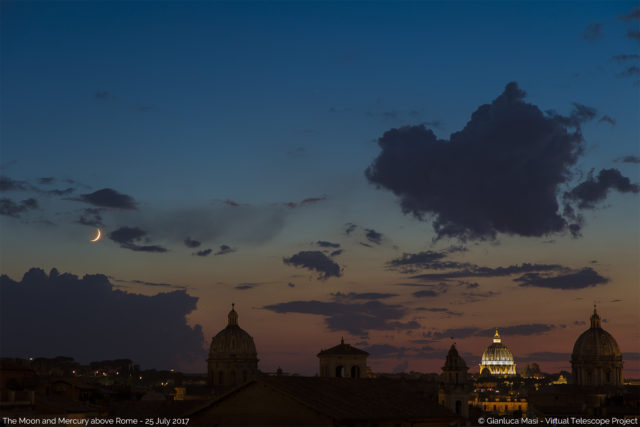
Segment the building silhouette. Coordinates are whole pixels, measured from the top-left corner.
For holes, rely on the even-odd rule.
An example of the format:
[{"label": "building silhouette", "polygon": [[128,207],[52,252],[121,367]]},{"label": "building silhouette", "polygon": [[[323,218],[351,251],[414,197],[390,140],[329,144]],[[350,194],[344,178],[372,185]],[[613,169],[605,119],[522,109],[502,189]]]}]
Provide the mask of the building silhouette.
[{"label": "building silhouette", "polygon": [[590,320],[590,328],[581,334],[574,344],[571,360],[573,380],[576,385],[583,386],[623,386],[623,365],[621,352],[616,341],[611,334],[601,328],[601,321],[594,304],[594,310]]},{"label": "building silhouette", "polygon": [[208,383],[214,387],[214,391],[218,392],[245,382],[258,375],[258,361],[256,347],[252,337],[238,325],[238,315],[232,303],[232,308],[228,315],[228,325],[212,338],[208,361]]},{"label": "building silhouette", "polygon": [[369,353],[351,346],[350,344],[345,344],[343,337],[340,344],[326,350],[322,350],[317,356],[319,359],[319,371],[321,377],[335,377],[362,378],[366,377],[367,367],[366,363]]},{"label": "building silhouette", "polygon": [[442,368],[442,382],[439,389],[438,398],[438,402],[443,406],[447,407],[457,415],[464,417],[466,420],[469,416],[469,404],[471,388],[471,384],[469,383],[467,374],[468,368],[464,360],[459,354],[453,343],[447,355],[445,364]]}]

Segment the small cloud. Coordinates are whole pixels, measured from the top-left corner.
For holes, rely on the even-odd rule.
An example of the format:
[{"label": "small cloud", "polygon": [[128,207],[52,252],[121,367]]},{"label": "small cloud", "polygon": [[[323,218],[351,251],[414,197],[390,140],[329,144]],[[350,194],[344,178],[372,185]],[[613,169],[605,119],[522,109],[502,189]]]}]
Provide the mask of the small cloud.
[{"label": "small cloud", "polygon": [[639,157],[635,155],[629,155],[621,157],[620,157],[614,160],[617,162],[628,163],[640,164],[640,157]]},{"label": "small cloud", "polygon": [[283,262],[286,264],[304,268],[319,272],[318,280],[325,280],[331,277],[341,277],[341,270],[339,265],[333,261],[323,253],[319,251],[302,251],[288,258],[283,258]]},{"label": "small cloud", "polygon": [[105,100],[109,98],[110,97],[110,93],[107,91],[96,91],[94,95],[96,99]]},{"label": "small cloud", "polygon": [[582,34],[582,39],[592,42],[599,40],[604,36],[602,31],[603,25],[599,23],[591,23],[587,25]]},{"label": "small cloud", "polygon": [[373,229],[365,229],[366,234],[365,235],[368,241],[369,241],[378,245],[380,245],[383,238],[383,235]]},{"label": "small cloud", "polygon": [[321,247],[330,248],[339,248],[341,245],[338,243],[334,243],[326,241],[316,241],[315,244]]},{"label": "small cloud", "polygon": [[618,74],[619,77],[634,77],[639,75],[640,73],[640,67],[633,65],[635,66],[630,66],[628,67],[623,71]]},{"label": "small cloud", "polygon": [[350,235],[357,227],[355,224],[351,223],[346,223],[345,233],[346,235]]},{"label": "small cloud", "polygon": [[139,245],[138,242],[147,240],[147,232],[144,231],[137,227],[129,227],[125,226],[117,229],[109,234],[109,238],[113,241],[120,244],[121,247],[134,251],[147,252],[153,252],[158,253],[167,252],[167,249],[161,246],[155,245]]},{"label": "small cloud", "polygon": [[203,257],[207,256],[212,253],[213,250],[210,248],[207,249],[198,251],[192,255]]},{"label": "small cloud", "polygon": [[33,189],[26,182],[22,181],[17,181],[5,176],[0,176],[0,191],[4,192],[7,191],[27,191]]},{"label": "small cloud", "polygon": [[640,42],[640,31],[634,30],[628,30],[626,34],[626,37]]},{"label": "small cloud", "polygon": [[83,212],[76,222],[80,224],[95,227],[103,227],[101,212],[100,208],[84,208]]},{"label": "small cloud", "polygon": [[612,61],[613,60],[619,63],[625,63],[628,61],[635,61],[640,60],[640,55],[636,54],[619,54],[621,55],[616,55],[612,57]]},{"label": "small cloud", "polygon": [[43,178],[38,178],[38,183],[42,185],[49,185],[54,183],[55,182],[55,178],[53,177],[41,177]]},{"label": "small cloud", "polygon": [[463,313],[459,312],[455,312],[450,310],[446,308],[435,308],[419,307],[415,309],[418,311],[425,311],[429,312],[440,313],[450,316],[462,316]]},{"label": "small cloud", "polygon": [[242,283],[235,286],[234,285],[234,289],[239,290],[248,290],[256,287],[260,285],[259,283]]},{"label": "small cloud", "polygon": [[335,250],[330,253],[331,258],[332,257],[337,256],[343,253],[343,249],[337,249],[339,250]]},{"label": "small cloud", "polygon": [[137,209],[137,204],[131,196],[124,194],[122,194],[110,188],[104,188],[106,189],[99,190],[89,194],[85,194],[71,200],[79,201],[91,204],[96,206],[103,207],[121,209]]},{"label": "small cloud", "polygon": [[578,271],[549,277],[536,273],[528,273],[518,278],[514,279],[515,282],[519,282],[521,287],[538,287],[554,289],[569,290],[581,289],[607,283],[610,280],[600,275],[596,271],[589,267]]},{"label": "small cloud", "polygon": [[359,242],[360,245],[370,248],[374,247],[373,246],[369,244],[363,242]]},{"label": "small cloud", "polygon": [[221,245],[220,244],[218,252],[215,253],[215,256],[228,254],[231,253],[235,252],[236,250],[227,245],[223,245],[225,244]]},{"label": "small cloud", "polygon": [[385,299],[393,297],[398,296],[397,294],[389,293],[380,293],[374,292],[356,293],[352,292],[347,294],[344,294],[340,292],[330,294],[335,298],[343,300],[370,300]]},{"label": "small cloud", "polygon": [[608,123],[612,126],[615,126],[616,122],[616,120],[607,115],[603,115],[598,121],[598,123],[604,123],[602,122]]},{"label": "small cloud", "polygon": [[433,290],[428,290],[426,289],[424,290],[417,291],[412,294],[414,297],[421,298],[426,298],[435,297],[441,294]]},{"label": "small cloud", "polygon": [[229,199],[228,199],[223,202],[223,203],[228,206],[235,207],[239,207],[240,205],[241,204],[237,202]]},{"label": "small cloud", "polygon": [[638,20],[640,20],[640,6],[635,6],[626,14],[621,15],[620,14],[619,19],[624,22],[630,22]]},{"label": "small cloud", "polygon": [[290,282],[289,281],[288,285],[290,288],[294,288],[296,285],[294,283]]},{"label": "small cloud", "polygon": [[184,241],[185,246],[189,248],[195,248],[200,246],[201,244],[201,242],[196,240],[194,240],[189,237],[187,237]]},{"label": "small cloud", "polygon": [[30,210],[34,210],[38,208],[38,203],[36,199],[32,198],[22,200],[19,204],[10,199],[6,198],[2,198],[0,201],[0,215],[11,216],[9,217],[20,218],[21,214],[26,212]]}]

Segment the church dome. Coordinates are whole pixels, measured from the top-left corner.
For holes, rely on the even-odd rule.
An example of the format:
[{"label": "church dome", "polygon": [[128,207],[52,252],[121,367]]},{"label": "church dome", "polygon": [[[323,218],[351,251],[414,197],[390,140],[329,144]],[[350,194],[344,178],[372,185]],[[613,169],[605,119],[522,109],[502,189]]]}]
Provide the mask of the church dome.
[{"label": "church dome", "polygon": [[623,366],[622,355],[617,343],[611,334],[602,329],[600,319],[594,304],[594,310],[590,320],[590,328],[579,336],[574,345],[571,360],[573,379],[578,386],[587,386],[591,387],[610,386],[619,387],[623,385]]},{"label": "church dome", "polygon": [[211,343],[209,355],[210,359],[257,359],[257,353],[254,340],[248,333],[238,326],[238,315],[233,306],[228,315],[228,325],[213,338]]},{"label": "church dome", "polygon": [[480,374],[487,373],[486,370],[493,375],[516,375],[514,359],[511,351],[502,343],[497,328],[492,343],[482,355],[482,360],[480,366]]},{"label": "church dome", "polygon": [[574,345],[572,355],[572,360],[577,361],[616,360],[621,359],[621,353],[617,343],[613,336],[602,328],[599,316],[594,307],[594,312],[591,318],[591,327],[580,335]]}]

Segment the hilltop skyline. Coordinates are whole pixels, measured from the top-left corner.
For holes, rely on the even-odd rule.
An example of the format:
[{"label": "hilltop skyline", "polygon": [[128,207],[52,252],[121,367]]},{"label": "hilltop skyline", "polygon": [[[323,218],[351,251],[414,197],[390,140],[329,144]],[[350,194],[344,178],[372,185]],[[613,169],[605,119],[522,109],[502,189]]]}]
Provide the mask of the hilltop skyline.
[{"label": "hilltop skyline", "polygon": [[[77,359],[130,357],[146,367],[204,372],[209,340],[224,327],[231,302],[236,304],[240,325],[254,337],[262,370],[315,374],[317,353],[344,340],[369,352],[373,370],[439,372],[452,339],[473,372],[497,327],[520,369],[533,361],[549,372],[568,369],[573,342],[587,327],[594,303],[623,352],[625,377],[640,377],[640,236],[639,11],[637,3],[328,3],[46,3],[2,2],[2,120],[0,162],[0,261],[2,309],[3,339],[3,357],[70,356]],[[31,327],[19,320],[25,316],[42,320]],[[90,243],[100,228],[103,238]]]}]

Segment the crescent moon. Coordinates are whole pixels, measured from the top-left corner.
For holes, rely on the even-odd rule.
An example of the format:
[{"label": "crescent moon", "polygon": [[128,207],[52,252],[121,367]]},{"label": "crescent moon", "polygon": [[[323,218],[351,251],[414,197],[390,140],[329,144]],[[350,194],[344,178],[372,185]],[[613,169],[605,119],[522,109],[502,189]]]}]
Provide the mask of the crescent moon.
[{"label": "crescent moon", "polygon": [[98,242],[96,241],[100,240],[101,236],[101,231],[98,227],[97,232],[97,234],[94,239],[91,240],[91,242]]}]

